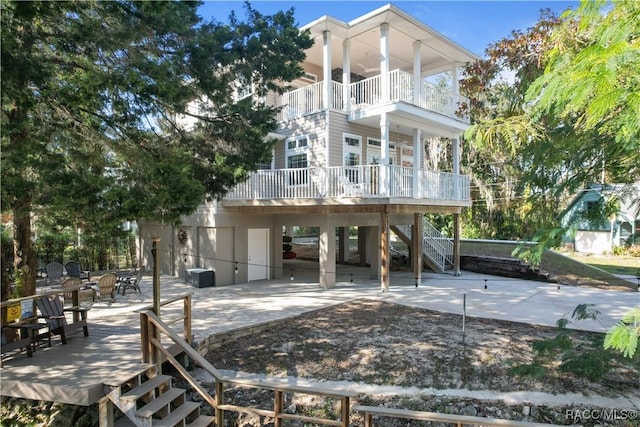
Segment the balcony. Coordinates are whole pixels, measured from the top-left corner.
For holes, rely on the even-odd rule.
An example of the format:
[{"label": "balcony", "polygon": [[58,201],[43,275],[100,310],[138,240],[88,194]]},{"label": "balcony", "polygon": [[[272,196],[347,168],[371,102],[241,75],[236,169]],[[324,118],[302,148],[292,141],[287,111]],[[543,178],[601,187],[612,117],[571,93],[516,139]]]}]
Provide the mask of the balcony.
[{"label": "balcony", "polygon": [[403,102],[420,108],[464,123],[469,125],[469,102],[468,98],[455,94],[451,91],[422,80],[417,85],[412,74],[399,70],[395,70],[388,73],[389,81],[386,96],[383,89],[382,75],[378,75],[347,85],[331,80],[330,91],[330,102],[326,103],[324,99],[324,83],[320,82],[288,92],[279,97],[277,106],[282,108],[278,117],[281,122],[308,114],[322,111],[328,105],[331,110],[351,113],[394,103]]},{"label": "balcony", "polygon": [[452,206],[467,205],[470,200],[470,182],[468,176],[427,170],[418,170],[416,176],[412,167],[372,165],[340,167],[283,169],[275,170],[261,170],[251,174],[247,180],[239,184],[225,196],[225,201],[239,200],[248,201],[283,201],[297,199],[318,199],[331,205],[334,198],[336,203],[340,203],[339,199],[350,198],[359,198],[377,203],[382,199],[404,199],[407,203],[411,200],[429,201],[451,202]]}]

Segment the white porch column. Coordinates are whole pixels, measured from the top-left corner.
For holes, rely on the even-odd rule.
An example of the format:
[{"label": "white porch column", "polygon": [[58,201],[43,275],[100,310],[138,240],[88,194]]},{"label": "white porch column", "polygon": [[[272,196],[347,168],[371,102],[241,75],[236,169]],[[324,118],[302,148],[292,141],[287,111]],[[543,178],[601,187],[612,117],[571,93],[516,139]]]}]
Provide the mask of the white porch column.
[{"label": "white porch column", "polygon": [[381,145],[380,162],[379,177],[380,183],[379,194],[382,196],[387,196],[390,194],[389,167],[390,147],[389,134],[390,122],[386,112],[382,111],[381,116],[380,126],[381,138]]},{"label": "white porch column", "polygon": [[343,96],[343,108],[346,112],[350,112],[351,108],[350,80],[351,75],[350,66],[350,40],[343,40],[343,71],[342,80],[343,88],[342,86]]},{"label": "white porch column", "polygon": [[331,92],[331,71],[332,67],[331,60],[331,31],[324,31],[323,34],[323,108],[328,109],[332,106]]},{"label": "white porch column", "polygon": [[[452,170],[453,174],[458,175],[460,174],[460,153],[461,149],[460,142],[460,138],[452,139]],[[454,179],[454,196],[457,201],[461,198],[460,189],[460,184],[457,175]]]},{"label": "white porch column", "polygon": [[458,95],[459,95],[459,69],[457,64],[454,64],[451,71],[452,73],[452,90],[453,94]]},{"label": "white porch column", "polygon": [[326,289],[334,287],[336,282],[336,250],[335,227],[331,222],[330,218],[327,214],[320,225],[319,244],[319,272],[320,286]]},{"label": "white porch column", "polygon": [[422,181],[423,149],[421,130],[416,128],[413,132],[413,198],[422,198]]},{"label": "white porch column", "polygon": [[421,41],[414,41],[413,46],[413,73],[414,99],[413,101],[415,105],[421,106],[423,96],[422,91],[421,50]]},{"label": "white porch column", "polygon": [[390,68],[389,59],[389,26],[386,22],[380,25],[380,59],[381,89],[381,100],[383,103],[389,100],[389,66]]}]

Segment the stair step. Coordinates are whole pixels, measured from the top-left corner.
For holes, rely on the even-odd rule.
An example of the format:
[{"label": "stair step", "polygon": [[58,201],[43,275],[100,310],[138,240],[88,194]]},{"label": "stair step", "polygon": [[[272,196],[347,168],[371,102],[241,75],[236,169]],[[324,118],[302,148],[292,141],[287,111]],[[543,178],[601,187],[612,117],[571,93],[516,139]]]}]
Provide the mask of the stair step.
[{"label": "stair step", "polygon": [[196,420],[186,426],[191,427],[208,427],[214,424],[215,422],[215,417],[213,416],[200,415]]},{"label": "stair step", "polygon": [[195,402],[188,401],[184,403],[184,404],[177,408],[166,417],[161,419],[153,419],[151,424],[155,427],[172,427],[189,416],[189,415],[200,408],[200,404]]},{"label": "stair step", "polygon": [[175,388],[171,388],[160,395],[152,401],[145,405],[136,412],[136,416],[147,418],[152,417],[156,413],[167,406],[176,399],[185,393],[185,389]]},{"label": "stair step", "polygon": [[172,376],[162,375],[158,375],[153,378],[148,380],[126,393],[119,398],[126,401],[137,400],[144,396],[156,388],[164,384],[168,383],[172,380]]},{"label": "stair step", "polygon": [[103,384],[109,386],[114,387],[118,387],[126,383],[133,378],[137,376],[145,373],[152,369],[157,367],[153,364],[140,364],[127,369],[121,370],[115,375],[103,381]]}]

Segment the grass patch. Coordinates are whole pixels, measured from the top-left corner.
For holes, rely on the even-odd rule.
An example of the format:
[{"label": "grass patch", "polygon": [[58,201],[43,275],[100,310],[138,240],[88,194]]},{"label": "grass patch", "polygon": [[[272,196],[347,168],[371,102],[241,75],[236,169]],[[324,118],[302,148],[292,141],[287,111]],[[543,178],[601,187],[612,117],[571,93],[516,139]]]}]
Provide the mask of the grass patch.
[{"label": "grass patch", "polygon": [[[540,269],[549,273],[552,280],[562,284],[585,286],[627,288],[635,290],[635,284],[627,280],[618,277],[603,269],[597,268],[555,251],[547,250],[542,257]],[[466,240],[461,242],[461,255],[467,255],[505,257],[514,257],[510,254],[518,246],[518,242],[490,243],[483,241],[476,241]]]}]

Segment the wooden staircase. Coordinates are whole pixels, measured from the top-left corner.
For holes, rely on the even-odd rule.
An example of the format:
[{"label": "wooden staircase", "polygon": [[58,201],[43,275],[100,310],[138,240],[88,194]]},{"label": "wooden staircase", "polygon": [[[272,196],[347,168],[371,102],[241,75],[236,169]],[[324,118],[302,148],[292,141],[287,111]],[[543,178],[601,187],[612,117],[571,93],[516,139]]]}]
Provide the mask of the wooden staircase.
[{"label": "wooden staircase", "polygon": [[148,427],[172,427],[176,426],[185,427],[207,427],[215,425],[213,416],[200,415],[200,404],[186,400],[186,390],[179,388],[173,387],[173,377],[166,375],[158,374],[155,365],[140,365],[139,369],[120,374],[103,382],[107,398],[127,417],[117,421],[115,425],[119,427],[131,426]]}]

